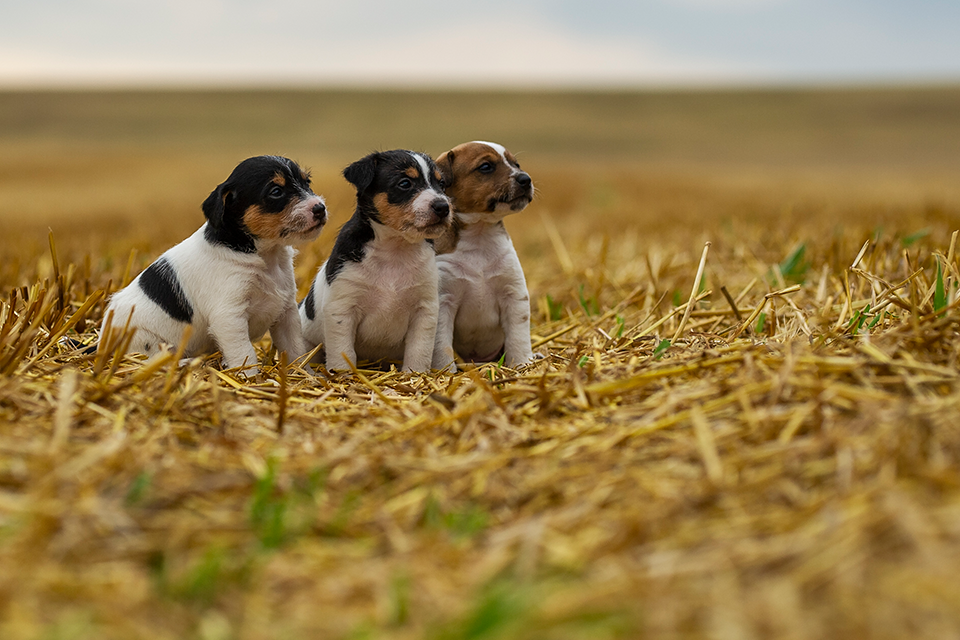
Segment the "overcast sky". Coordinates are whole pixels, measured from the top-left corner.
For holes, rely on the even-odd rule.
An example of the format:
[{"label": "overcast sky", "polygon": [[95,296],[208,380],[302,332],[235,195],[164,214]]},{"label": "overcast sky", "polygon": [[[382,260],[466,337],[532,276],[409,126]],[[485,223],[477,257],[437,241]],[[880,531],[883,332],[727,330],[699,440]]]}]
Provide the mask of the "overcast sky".
[{"label": "overcast sky", "polygon": [[0,0],[0,86],[79,84],[138,84],[241,85],[245,84],[540,85],[696,85],[700,84],[960,81],[960,0],[487,0],[466,4],[428,0],[153,0],[144,3],[127,0]]}]

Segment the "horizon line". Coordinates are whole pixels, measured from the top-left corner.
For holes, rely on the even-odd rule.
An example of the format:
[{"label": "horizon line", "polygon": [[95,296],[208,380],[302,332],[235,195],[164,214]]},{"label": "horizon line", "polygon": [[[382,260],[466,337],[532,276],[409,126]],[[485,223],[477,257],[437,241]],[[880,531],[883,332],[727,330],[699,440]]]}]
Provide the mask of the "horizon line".
[{"label": "horizon line", "polygon": [[122,79],[118,78],[50,79],[25,82],[0,78],[0,93],[55,92],[249,92],[265,91],[422,92],[561,93],[602,93],[797,90],[942,89],[960,87],[960,76],[931,76],[891,76],[731,78],[616,81],[583,82],[578,80],[508,81],[483,80],[448,82],[443,81],[431,82],[367,80],[347,81],[341,79],[293,80],[222,80],[187,78]]}]

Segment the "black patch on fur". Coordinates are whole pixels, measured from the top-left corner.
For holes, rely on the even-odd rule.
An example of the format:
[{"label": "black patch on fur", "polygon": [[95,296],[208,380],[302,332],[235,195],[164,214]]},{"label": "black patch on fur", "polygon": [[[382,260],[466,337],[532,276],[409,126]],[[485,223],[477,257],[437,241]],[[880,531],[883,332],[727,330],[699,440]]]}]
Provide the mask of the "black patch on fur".
[{"label": "black patch on fur", "polygon": [[328,285],[332,283],[347,261],[360,263],[365,255],[364,248],[367,243],[373,240],[375,236],[373,228],[368,217],[362,214],[359,208],[354,215],[344,225],[339,232],[334,246],[325,266],[325,278]]},{"label": "black patch on fur", "polygon": [[192,322],[193,309],[183,292],[175,271],[166,258],[161,257],[147,268],[139,277],[138,282],[141,289],[148,297],[169,315],[176,320],[187,323]]},{"label": "black patch on fur", "polygon": [[242,223],[225,227],[218,227],[208,223],[204,231],[204,236],[206,240],[212,244],[219,244],[238,252],[245,253],[256,253],[255,240]]},{"label": "black patch on fur", "polygon": [[302,302],[305,308],[306,316],[309,320],[313,320],[315,317],[315,301],[314,299],[316,278],[312,283],[309,291],[306,297]]},{"label": "black patch on fur", "polygon": [[[201,205],[208,222],[204,232],[205,239],[212,244],[219,244],[243,253],[256,253],[256,238],[243,222],[244,212],[252,206],[257,206],[266,213],[280,213],[296,198],[306,198],[314,195],[310,185],[310,176],[291,160],[277,156],[256,156],[243,161],[233,171],[226,181],[219,185]],[[273,180],[277,174],[282,175],[284,184],[280,185]],[[275,187],[280,187],[282,193],[273,192]]]}]

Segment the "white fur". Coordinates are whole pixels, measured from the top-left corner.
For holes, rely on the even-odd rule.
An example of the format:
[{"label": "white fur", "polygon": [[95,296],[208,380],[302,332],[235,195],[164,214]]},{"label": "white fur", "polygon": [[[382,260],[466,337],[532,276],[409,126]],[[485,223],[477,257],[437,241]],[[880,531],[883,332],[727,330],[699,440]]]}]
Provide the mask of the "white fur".
[{"label": "white fur", "polygon": [[347,360],[355,364],[360,360],[401,360],[403,371],[427,371],[430,367],[438,313],[438,273],[432,247],[424,241],[412,242],[395,230],[371,221],[376,238],[366,244],[362,262],[345,262],[330,285],[325,281],[326,264],[320,268],[315,283],[315,316],[313,322],[306,318],[305,305],[300,308],[301,318],[308,349],[322,343],[326,352],[326,365],[329,370],[348,370]]},{"label": "white fur", "polygon": [[[296,287],[293,266],[294,250],[288,243],[257,241],[257,253],[244,253],[207,241],[204,236],[206,222],[198,231],[163,254],[176,273],[181,288],[193,311],[191,336],[183,354],[188,357],[220,350],[225,368],[245,367],[244,374],[258,374],[257,357],[252,341],[257,340],[269,330],[274,344],[279,351],[286,351],[292,360],[306,353],[296,302]],[[106,313],[112,312],[112,326],[122,330],[129,317],[131,326],[137,328],[129,349],[152,355],[163,345],[178,346],[188,324],[174,319],[148,297],[139,287],[139,275],[132,283],[112,296]],[[305,200],[294,209],[291,219],[306,229],[317,223],[308,218],[314,205],[324,202],[321,197],[314,196]],[[304,236],[294,237],[300,241],[314,237],[320,231],[321,224]],[[104,331],[110,315],[104,318]]]},{"label": "white fur", "polygon": [[502,346],[504,350],[504,364],[510,368],[533,360],[530,336],[530,303],[522,268],[510,238],[502,223],[490,224],[480,222],[463,227],[456,251],[436,257],[440,280],[440,307],[432,366],[437,369],[457,370],[454,360],[454,351],[464,357],[472,357],[479,361],[491,361],[496,359]]}]

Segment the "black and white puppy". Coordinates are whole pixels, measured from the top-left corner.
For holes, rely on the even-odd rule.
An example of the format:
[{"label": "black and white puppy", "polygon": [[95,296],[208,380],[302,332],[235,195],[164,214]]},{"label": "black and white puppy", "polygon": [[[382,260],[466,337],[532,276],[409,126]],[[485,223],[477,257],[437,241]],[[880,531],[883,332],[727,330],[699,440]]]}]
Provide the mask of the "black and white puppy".
[{"label": "black and white puppy", "polygon": [[456,371],[455,356],[469,362],[492,362],[503,357],[505,365],[512,367],[531,361],[534,357],[531,346],[529,296],[520,262],[503,222],[504,217],[522,210],[533,200],[534,188],[530,176],[521,169],[514,156],[500,144],[477,141],[459,145],[438,157],[437,162],[454,209],[455,220],[449,235],[437,240],[438,250],[443,247],[437,258],[440,281],[440,307],[432,368]]},{"label": "black and white puppy", "polygon": [[276,349],[287,352],[291,360],[306,353],[296,301],[292,245],[315,239],[328,218],[324,201],[311,190],[309,175],[290,159],[272,156],[259,156],[242,161],[202,204],[206,222],[192,235],[164,253],[129,285],[112,296],[104,323],[122,329],[128,320],[136,330],[129,349],[153,355],[163,344],[178,346],[187,326],[193,327],[184,356],[192,356],[220,350],[225,368],[243,367],[248,376],[258,372],[256,351],[251,344],[269,330]]},{"label": "black and white puppy", "polygon": [[347,361],[402,361],[403,371],[428,371],[431,364],[438,310],[438,276],[433,246],[427,241],[448,232],[451,222],[449,200],[444,193],[437,167],[428,155],[405,150],[372,153],[344,169],[343,176],[357,188],[356,212],[340,231],[331,254],[319,271],[307,295],[299,306],[308,349],[323,343],[328,370],[348,369]]}]

